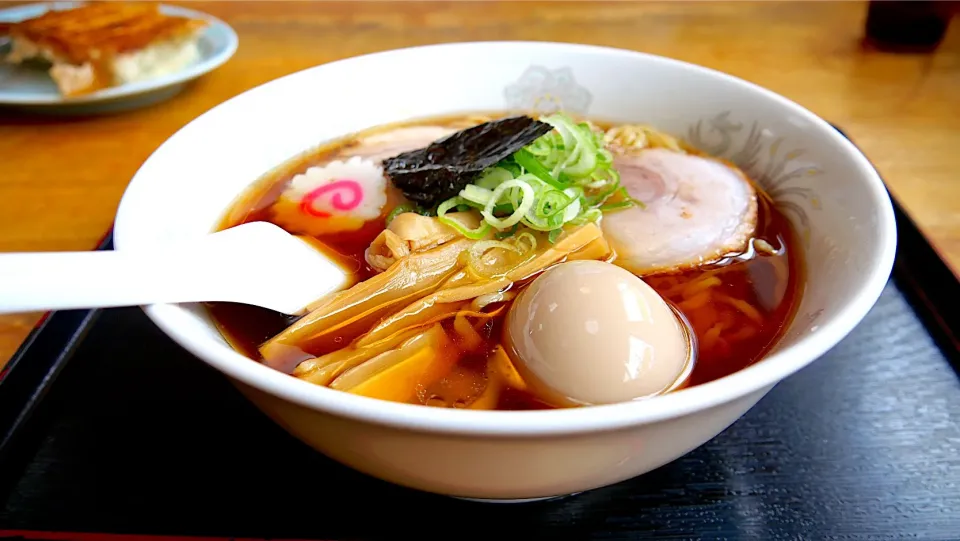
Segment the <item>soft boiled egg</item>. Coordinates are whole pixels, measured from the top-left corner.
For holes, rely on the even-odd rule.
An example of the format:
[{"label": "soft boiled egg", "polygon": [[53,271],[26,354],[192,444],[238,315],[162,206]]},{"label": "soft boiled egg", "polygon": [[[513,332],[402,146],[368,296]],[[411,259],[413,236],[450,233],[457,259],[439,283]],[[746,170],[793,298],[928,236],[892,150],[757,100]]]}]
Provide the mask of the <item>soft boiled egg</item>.
[{"label": "soft boiled egg", "polygon": [[674,389],[685,383],[693,366],[693,335],[679,315],[645,282],[630,272],[613,264],[599,261],[573,261],[560,264],[547,270],[526,287],[513,304],[507,316],[504,332],[507,349],[518,370],[534,391],[548,401],[560,405],[590,405],[615,403],[655,396]]}]

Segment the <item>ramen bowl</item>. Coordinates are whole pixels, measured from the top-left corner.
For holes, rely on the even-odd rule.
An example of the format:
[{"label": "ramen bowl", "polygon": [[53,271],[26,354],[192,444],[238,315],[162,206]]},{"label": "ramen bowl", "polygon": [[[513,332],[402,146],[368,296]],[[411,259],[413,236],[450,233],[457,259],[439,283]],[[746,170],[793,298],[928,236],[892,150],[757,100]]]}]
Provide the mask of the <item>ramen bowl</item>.
[{"label": "ramen bowl", "polygon": [[876,301],[889,276],[895,252],[895,224],[889,197],[879,176],[865,157],[830,125],[801,106],[751,83],[702,67],[642,53],[574,44],[488,42],[440,45],[383,52],[318,66],[264,84],[215,107],[177,132],[146,161],[130,183],[119,208],[114,231],[117,250],[133,250],[211,233],[237,195],[266,173],[318,144],[373,126],[417,118],[481,111],[565,112],[609,121],[646,123],[683,138],[710,153],[736,163],[762,186],[792,223],[802,246],[807,278],[798,311],[783,336],[764,359],[729,376],[651,399],[607,405],[542,411],[471,411],[395,403],[354,395],[305,382],[238,354],[224,339],[203,307],[192,305],[152,305],[144,308],[149,317],[177,343],[228,377],[265,414],[309,446],[356,470],[406,487],[462,498],[503,501],[522,501],[560,496],[605,486],[646,473],[704,444],[738,419],[778,383],[822,356],[857,325]]}]

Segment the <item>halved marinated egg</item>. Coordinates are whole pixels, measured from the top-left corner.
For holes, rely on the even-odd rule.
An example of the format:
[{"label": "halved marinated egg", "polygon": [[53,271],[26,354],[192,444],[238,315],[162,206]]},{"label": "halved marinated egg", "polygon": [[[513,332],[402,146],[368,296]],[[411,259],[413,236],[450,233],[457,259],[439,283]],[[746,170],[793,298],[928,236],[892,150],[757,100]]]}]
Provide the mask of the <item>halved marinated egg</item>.
[{"label": "halved marinated egg", "polygon": [[506,319],[504,343],[517,369],[533,391],[547,401],[559,405],[608,404],[655,396],[674,389],[685,383],[692,369],[694,352],[693,336],[679,315],[645,282],[625,269],[601,261],[573,261],[560,264],[546,271],[526,287],[511,307]]}]

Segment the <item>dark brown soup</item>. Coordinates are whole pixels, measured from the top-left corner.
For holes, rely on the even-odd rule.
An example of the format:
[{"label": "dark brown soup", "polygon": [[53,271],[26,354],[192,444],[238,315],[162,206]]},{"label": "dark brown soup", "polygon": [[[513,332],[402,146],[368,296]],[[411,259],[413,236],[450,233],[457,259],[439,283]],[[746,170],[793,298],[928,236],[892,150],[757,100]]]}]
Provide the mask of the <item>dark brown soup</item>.
[{"label": "dark brown soup", "polygon": [[[699,351],[690,384],[697,385],[729,375],[761,359],[780,338],[799,304],[803,278],[798,241],[788,221],[764,195],[760,193],[758,224],[752,244],[761,248],[705,268],[678,273],[643,277],[645,281],[686,316],[697,336]],[[457,323],[452,317],[441,322],[451,338],[452,364],[443,376],[418,389],[410,402],[447,407],[469,407],[484,391],[488,359],[501,342],[501,331],[508,302],[486,308],[497,315],[471,321],[481,340],[465,343],[452,328]],[[210,303],[209,309],[221,332],[235,348],[252,359],[262,361],[258,347],[297,320],[260,308],[234,304]],[[221,225],[225,228],[251,221],[274,221],[268,210],[278,197],[283,186],[297,173],[331,160],[345,144],[341,142],[303,156],[268,175],[230,208]],[[377,273],[365,260],[365,250],[384,229],[386,215],[398,202],[394,193],[390,198],[382,216],[367,223],[357,231],[314,236],[361,281]],[[552,408],[528,392],[507,385],[487,409],[507,410]],[[343,333],[310,345],[305,353],[319,356],[343,347],[366,329],[347,329]],[[463,116],[449,121],[459,128],[463,122]]]}]

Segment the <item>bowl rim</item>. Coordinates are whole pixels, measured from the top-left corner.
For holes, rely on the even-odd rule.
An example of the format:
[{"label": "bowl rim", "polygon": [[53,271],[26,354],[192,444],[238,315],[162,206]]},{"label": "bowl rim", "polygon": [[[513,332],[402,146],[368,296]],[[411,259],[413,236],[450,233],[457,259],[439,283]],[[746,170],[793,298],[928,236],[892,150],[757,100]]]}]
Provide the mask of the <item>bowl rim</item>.
[{"label": "bowl rim", "polygon": [[[448,43],[400,48],[346,58],[297,71],[254,87],[210,109],[173,134],[168,141],[199,120],[250,93],[275,83],[329,66],[361,59],[409,54],[418,50],[470,48],[518,48],[549,49],[555,52],[590,52],[695,71],[708,77],[721,78],[745,91],[769,98],[790,113],[804,118],[822,131],[824,136],[847,153],[861,172],[865,197],[869,197],[878,214],[879,246],[874,265],[867,271],[850,302],[839,309],[832,321],[799,338],[795,344],[773,353],[752,365],[720,379],[647,400],[578,408],[532,411],[493,411],[457,410],[391,402],[353,395],[303,381],[253,361],[226,345],[213,346],[178,324],[189,315],[183,306],[165,304],[142,307],[150,319],[179,345],[235,381],[288,402],[326,414],[367,423],[420,432],[478,437],[529,438],[612,431],[679,417],[768,391],[777,383],[816,360],[846,336],[878,301],[892,270],[897,241],[895,220],[890,196],[879,174],[863,153],[831,125],[801,105],[749,81],[700,65],[648,53],[602,46],[542,41],[484,41]],[[139,170],[122,198],[115,223],[114,243],[117,249],[127,249],[136,244],[136,238],[129,235],[126,224],[136,222],[135,203],[130,203],[130,186],[135,185]]]}]

